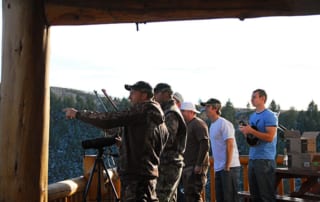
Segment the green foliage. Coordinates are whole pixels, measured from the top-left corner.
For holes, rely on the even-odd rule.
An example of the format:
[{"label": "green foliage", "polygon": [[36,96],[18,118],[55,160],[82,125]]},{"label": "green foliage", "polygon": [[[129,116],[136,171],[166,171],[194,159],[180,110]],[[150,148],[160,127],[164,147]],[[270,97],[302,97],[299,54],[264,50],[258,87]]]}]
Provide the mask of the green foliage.
[{"label": "green foliage", "polygon": [[272,100],[268,108],[274,112],[280,112],[280,106],[276,104],[277,103],[273,100]]},{"label": "green foliage", "polygon": [[279,124],[280,124],[286,127],[287,129],[291,130],[297,129],[297,123],[299,112],[298,112],[293,108],[290,109],[290,110],[282,112],[281,113],[279,117]]},{"label": "green foliage", "polygon": [[220,115],[227,119],[232,123],[235,124],[235,109],[233,105],[230,100],[228,100],[225,105],[224,107],[223,105],[221,112],[222,110],[222,115]]},{"label": "green foliage", "polygon": [[[83,175],[82,160],[84,154],[95,154],[96,150],[84,150],[81,143],[85,140],[101,137],[105,135],[105,131],[102,130],[77,120],[68,120],[65,118],[65,114],[62,110],[67,107],[72,107],[78,109],[86,109],[96,111],[103,111],[102,107],[95,96],[95,95],[69,89],[51,88],[50,99],[50,126],[49,149],[49,183],[51,183]],[[121,100],[123,109],[128,102]],[[114,147],[110,147],[112,151],[117,149]],[[115,100],[116,104],[119,101]]]},{"label": "green foliage", "polygon": [[249,101],[246,106],[249,111],[251,105],[250,105]]}]

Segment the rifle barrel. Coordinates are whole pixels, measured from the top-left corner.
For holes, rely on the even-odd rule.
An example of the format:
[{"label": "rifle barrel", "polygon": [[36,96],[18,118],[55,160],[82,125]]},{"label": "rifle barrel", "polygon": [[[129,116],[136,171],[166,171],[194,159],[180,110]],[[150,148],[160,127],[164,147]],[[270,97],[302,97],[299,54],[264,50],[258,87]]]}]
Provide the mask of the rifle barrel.
[{"label": "rifle barrel", "polygon": [[97,98],[102,105],[105,111],[105,112],[109,112],[108,111],[105,105],[99,96],[96,90],[94,90],[94,92]]}]

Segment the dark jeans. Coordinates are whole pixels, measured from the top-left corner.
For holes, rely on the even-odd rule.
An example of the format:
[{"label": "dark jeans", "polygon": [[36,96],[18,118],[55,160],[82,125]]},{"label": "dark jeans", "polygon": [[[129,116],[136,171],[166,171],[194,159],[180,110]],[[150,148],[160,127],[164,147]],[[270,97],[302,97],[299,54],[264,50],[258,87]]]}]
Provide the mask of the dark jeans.
[{"label": "dark jeans", "polygon": [[258,159],[260,160],[249,160],[249,167],[248,171],[249,179],[250,197],[251,201],[256,202],[271,202],[276,201],[276,199],[275,194],[276,196],[275,187],[275,162],[276,161],[272,160]]},{"label": "dark jeans", "polygon": [[219,202],[238,202],[239,200],[238,191],[238,187],[240,175],[240,167],[233,167],[228,171],[220,170],[222,171],[215,172],[215,187],[216,201]]}]

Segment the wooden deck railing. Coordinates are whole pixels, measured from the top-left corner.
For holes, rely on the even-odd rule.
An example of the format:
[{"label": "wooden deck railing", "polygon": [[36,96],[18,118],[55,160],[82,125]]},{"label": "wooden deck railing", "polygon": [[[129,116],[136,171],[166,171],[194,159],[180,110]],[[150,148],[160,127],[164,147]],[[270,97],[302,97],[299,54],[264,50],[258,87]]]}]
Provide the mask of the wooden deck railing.
[{"label": "wooden deck railing", "polygon": [[[84,169],[84,176],[51,184],[48,187],[48,202],[82,202],[83,192],[85,188],[88,177],[88,169],[91,167],[85,164]],[[247,155],[240,155],[240,162],[242,167],[242,171],[243,191],[249,191],[248,180],[248,164],[249,160]],[[212,158],[210,160],[210,195],[211,201],[215,201],[214,173],[213,166],[214,162]],[[112,198],[114,198],[111,188],[110,183],[105,184],[102,181],[103,185],[103,197],[112,201]],[[111,170],[110,171],[109,175],[113,182],[117,190],[118,195],[120,196],[120,181],[117,175]],[[93,180],[91,188],[90,188],[87,201],[95,201],[96,193],[97,193],[95,184],[96,185],[97,181]],[[289,188],[289,192],[294,191],[295,187],[294,180],[292,179],[287,182]],[[283,195],[284,193],[284,182],[281,182],[278,188],[278,194]],[[277,156],[277,164],[282,166],[283,160],[283,156]]]},{"label": "wooden deck railing", "polygon": [[[88,155],[84,157],[83,162],[84,176],[77,177],[72,179],[66,180],[51,184],[48,187],[48,202],[83,202],[83,194],[86,188],[87,180],[89,179],[90,173],[94,164],[95,159],[96,155]],[[115,169],[108,169],[108,175],[105,173],[101,173],[101,181],[100,183],[101,187],[101,191],[102,201],[115,201],[115,197],[111,186],[110,185],[109,178],[111,179],[116,189],[118,196],[120,195],[120,181]],[[98,177],[97,172],[94,172],[91,184],[88,190],[87,198],[87,202],[96,201],[97,193],[98,181]]]}]

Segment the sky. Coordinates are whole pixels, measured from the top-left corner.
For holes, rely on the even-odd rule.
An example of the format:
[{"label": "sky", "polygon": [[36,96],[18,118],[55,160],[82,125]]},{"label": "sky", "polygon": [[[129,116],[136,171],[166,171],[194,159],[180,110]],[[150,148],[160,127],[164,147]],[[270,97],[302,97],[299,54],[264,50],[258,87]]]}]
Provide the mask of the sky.
[{"label": "sky", "polygon": [[265,89],[268,95],[267,107],[273,99],[284,110],[293,107],[298,110],[306,110],[308,105],[312,101],[320,105],[320,95],[318,87],[320,60],[320,16],[305,16],[301,17],[270,17],[241,20],[237,19],[220,19],[153,23],[139,24],[139,31],[134,23],[82,26],[56,26],[50,27],[50,86],[70,88],[91,92],[105,89],[111,97],[127,97],[129,93],[124,88],[124,84],[132,84],[140,80],[147,81],[153,86],[161,82],[170,84],[173,90],[182,93],[184,100],[198,104],[200,100],[205,101],[210,98],[218,98],[224,105],[229,99],[235,107],[246,107],[250,100],[252,91],[258,88]]}]

